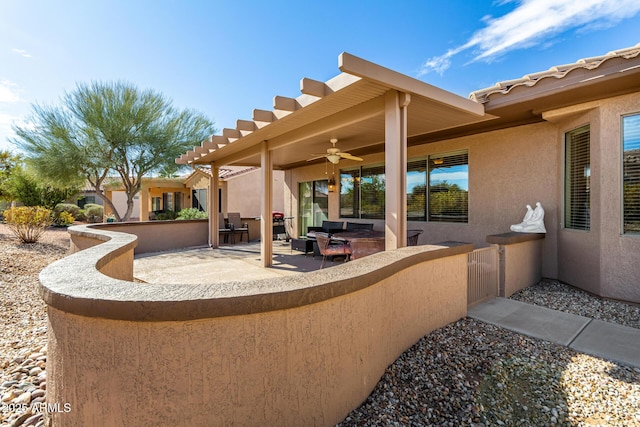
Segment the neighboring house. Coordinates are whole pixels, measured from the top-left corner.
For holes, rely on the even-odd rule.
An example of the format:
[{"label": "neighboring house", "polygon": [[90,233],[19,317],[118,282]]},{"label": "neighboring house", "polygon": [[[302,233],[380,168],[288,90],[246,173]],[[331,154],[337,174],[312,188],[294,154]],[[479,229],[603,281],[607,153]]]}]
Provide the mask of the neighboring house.
[{"label": "neighboring house", "polygon": [[[195,168],[191,174],[185,177],[169,178],[143,178],[141,190],[134,198],[134,206],[130,221],[146,221],[153,218],[158,213],[168,211],[179,211],[186,208],[196,208],[202,211],[208,211],[208,196],[211,173],[209,168]],[[219,188],[218,193],[220,212],[239,212],[243,217],[250,218],[261,215],[259,211],[261,190],[260,181],[256,177],[260,170],[254,167],[239,167],[231,166],[219,169]],[[122,217],[126,211],[126,194],[120,182],[114,181],[105,185],[105,194],[112,202]],[[274,197],[274,206],[283,209],[284,179],[282,174],[274,176],[274,186],[278,188]]]},{"label": "neighboring house", "polygon": [[[254,110],[253,122],[238,120],[238,129],[227,129],[175,160],[179,163],[216,165],[255,164],[263,168],[265,194],[271,193],[268,170],[285,170],[285,214],[294,216],[293,230],[303,235],[307,226],[324,219],[374,222],[377,229],[385,230],[387,250],[406,245],[406,229],[423,229],[421,242],[470,241],[477,247],[486,246],[487,235],[509,232],[510,225],[521,222],[527,204],[541,203],[545,210],[546,234],[541,255],[543,276],[558,279],[602,296],[640,303],[640,193],[637,184],[640,180],[637,154],[640,147],[640,44],[633,47],[555,67],[471,93],[470,100],[345,53],[339,56],[340,75],[326,82],[302,79],[300,98],[274,97],[274,111]],[[336,148],[362,158],[361,162],[343,158],[308,161],[328,149],[332,138],[337,139]],[[263,263],[267,267],[273,258],[268,245],[263,245]],[[330,180],[335,180],[338,188],[333,192],[326,189]],[[261,208],[265,214],[272,208],[264,202]]]}]

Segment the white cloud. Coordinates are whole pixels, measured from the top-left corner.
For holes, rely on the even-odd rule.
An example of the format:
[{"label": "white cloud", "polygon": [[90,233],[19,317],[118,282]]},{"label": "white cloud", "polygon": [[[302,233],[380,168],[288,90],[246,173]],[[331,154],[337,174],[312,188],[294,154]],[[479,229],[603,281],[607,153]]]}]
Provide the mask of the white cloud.
[{"label": "white cloud", "polygon": [[435,181],[449,181],[447,182],[462,180],[468,180],[468,172],[437,172],[435,171],[431,173],[431,178],[432,182]]},{"label": "white cloud", "polygon": [[20,97],[17,90],[17,84],[14,83],[8,80],[2,80],[0,83],[0,103],[16,103],[20,101]]},{"label": "white cloud", "polygon": [[601,29],[612,26],[624,19],[632,17],[640,11],[640,1],[636,0],[520,0],[518,6],[511,12],[499,18],[485,17],[486,26],[475,32],[465,44],[440,56],[430,58],[422,66],[420,76],[433,71],[442,74],[451,64],[451,57],[463,51],[473,48],[474,57],[471,62],[481,60],[488,61],[511,50],[530,47],[542,42],[546,42],[550,37],[567,30]]},{"label": "white cloud", "polygon": [[13,47],[12,51],[26,58],[32,58],[32,55],[26,51],[27,50],[14,48]]},{"label": "white cloud", "polygon": [[12,125],[18,118],[12,115],[0,112],[0,150],[9,149],[15,148],[7,140],[16,136],[11,127]]}]

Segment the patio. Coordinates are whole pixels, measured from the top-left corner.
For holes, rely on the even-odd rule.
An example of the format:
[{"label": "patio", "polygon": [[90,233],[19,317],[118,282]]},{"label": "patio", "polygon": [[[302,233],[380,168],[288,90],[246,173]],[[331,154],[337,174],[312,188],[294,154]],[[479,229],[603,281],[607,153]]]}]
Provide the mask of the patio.
[{"label": "patio", "polygon": [[[302,252],[291,250],[291,242],[279,241],[273,241],[273,263],[271,267],[262,267],[260,252],[260,242],[242,243],[237,243],[233,245],[222,245],[216,249],[205,247],[193,248],[171,251],[166,251],[136,255],[134,261],[134,279],[144,282],[159,284],[200,284],[223,283],[282,277],[313,271],[320,269],[322,256],[313,257],[311,253],[306,255]],[[338,257],[334,263],[326,262],[325,269],[343,262]]]}]

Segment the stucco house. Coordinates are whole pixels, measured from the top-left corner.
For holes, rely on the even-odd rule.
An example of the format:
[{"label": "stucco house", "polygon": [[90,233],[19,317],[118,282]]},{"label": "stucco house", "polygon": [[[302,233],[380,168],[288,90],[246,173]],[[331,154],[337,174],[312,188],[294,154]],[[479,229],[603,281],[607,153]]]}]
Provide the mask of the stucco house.
[{"label": "stucco house", "polygon": [[[307,222],[301,209],[315,193],[302,190],[335,181],[338,188],[327,196],[326,218],[333,220],[367,220],[386,232],[386,249],[405,246],[405,229],[423,229],[425,242],[454,241],[472,242],[476,247],[487,246],[487,235],[506,232],[523,217],[526,205],[541,202],[546,212],[546,234],[542,247],[542,273],[602,296],[640,302],[640,236],[638,232],[639,195],[635,186],[640,173],[636,165],[640,124],[640,44],[539,72],[474,92],[467,99],[343,52],[338,59],[341,74],[325,83],[305,78],[300,83],[302,95],[295,99],[275,96],[273,111],[253,110],[253,120],[238,120],[237,129],[226,129],[175,160],[180,164],[208,164],[215,170],[224,165],[261,166],[263,181],[262,215],[271,212],[271,170],[285,170],[285,213],[294,217],[294,231],[304,235]],[[336,164],[317,156],[331,147],[331,139],[337,139],[336,148],[364,160],[341,159]],[[271,255],[267,244],[263,245],[264,265],[270,265]],[[263,230],[262,241],[270,241],[268,226]],[[443,202],[442,192],[458,202]]]},{"label": "stucco house", "polygon": [[[131,221],[147,221],[153,218],[154,212],[171,210],[176,212],[186,208],[196,208],[203,211],[208,211],[208,199],[211,170],[207,167],[197,167],[189,175],[174,178],[148,177],[143,178],[140,191],[134,198],[134,204]],[[259,173],[255,167],[245,167],[230,166],[218,169],[218,206],[223,215],[229,212],[237,212],[246,218],[253,218],[259,215],[260,186],[259,181],[256,177]],[[105,194],[114,204],[121,216],[127,211],[126,196],[120,180],[115,180],[105,185]],[[274,174],[274,186],[278,188],[274,193],[274,206],[282,211],[284,195],[283,172]]]},{"label": "stucco house", "polygon": [[[174,424],[309,425],[335,425],[366,399],[391,362],[428,332],[466,316],[469,303],[472,259],[477,253],[500,253],[500,276],[516,272],[528,280],[542,276],[556,278],[602,296],[640,302],[640,209],[638,153],[640,146],[640,45],[532,74],[462,97],[344,52],[339,57],[340,75],[325,82],[302,78],[299,98],[274,97],[274,110],[253,110],[252,120],[238,120],[236,129],[225,129],[175,161],[210,168],[201,188],[208,188],[209,220],[130,223],[70,227],[71,255],[48,266],[39,276],[48,315],[47,400],[71,404],[71,413],[47,413],[52,425]],[[269,279],[218,284],[141,283],[133,280],[134,251],[157,251],[172,236],[171,248],[191,246],[192,237],[215,248],[219,245],[218,221],[224,199],[216,196],[221,183],[220,171],[230,166],[254,168],[251,177],[259,195],[261,265],[274,265],[272,215],[279,190],[274,175],[283,174],[285,215],[293,217],[293,234],[304,235],[308,226],[324,220],[373,222],[377,230],[384,231],[385,251],[328,269]],[[526,205],[540,202],[545,209],[545,234],[509,232],[511,225],[521,222]],[[407,249],[407,229],[423,229],[421,244]],[[198,411],[185,411],[174,402],[186,402]],[[498,249],[488,245],[504,238]]]}]

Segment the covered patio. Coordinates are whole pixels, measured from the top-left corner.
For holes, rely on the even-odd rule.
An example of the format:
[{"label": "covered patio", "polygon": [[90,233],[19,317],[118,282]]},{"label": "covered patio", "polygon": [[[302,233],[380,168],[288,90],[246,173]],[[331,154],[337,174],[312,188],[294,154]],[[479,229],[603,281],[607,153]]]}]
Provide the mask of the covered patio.
[{"label": "covered patio", "polygon": [[[390,250],[407,246],[407,149],[412,143],[425,143],[416,139],[425,135],[451,136],[447,131],[474,124],[479,124],[496,118],[485,113],[483,105],[349,54],[343,52],[338,59],[341,74],[325,82],[304,78],[300,82],[301,95],[297,98],[275,97],[273,111],[253,110],[252,120],[238,120],[236,129],[223,129],[222,135],[214,135],[176,160],[178,164],[210,165],[213,171],[227,165],[260,166],[262,175],[261,228],[261,264],[266,267],[273,264],[271,216],[273,195],[273,170],[284,170],[292,199],[296,199],[299,179],[291,174],[294,169],[310,165],[327,168],[329,160],[313,154],[326,152],[332,139],[336,139],[340,150],[356,156],[380,155],[386,166],[385,178],[384,223],[379,227],[385,234],[385,249]],[[217,229],[219,208],[216,197],[209,197],[209,245],[214,248],[220,245]],[[286,214],[293,217],[293,230],[299,230],[296,202],[292,200]],[[329,219],[339,219],[338,207],[330,201]],[[212,173],[210,188],[217,188],[217,173]],[[348,158],[340,160],[341,166],[358,163]]]},{"label": "covered patio", "polygon": [[[222,245],[213,250],[207,247],[196,248],[139,254],[135,257],[133,275],[136,280],[148,283],[161,284],[165,283],[198,284],[207,283],[211,284],[284,277],[319,270],[322,262],[322,257],[315,257],[310,254],[306,255],[291,249],[289,242],[281,241],[273,241],[272,254],[272,264],[269,269],[262,267],[260,250],[261,246],[260,242],[229,244]],[[336,259],[335,263],[327,262],[325,268],[343,263],[342,259]]]}]

